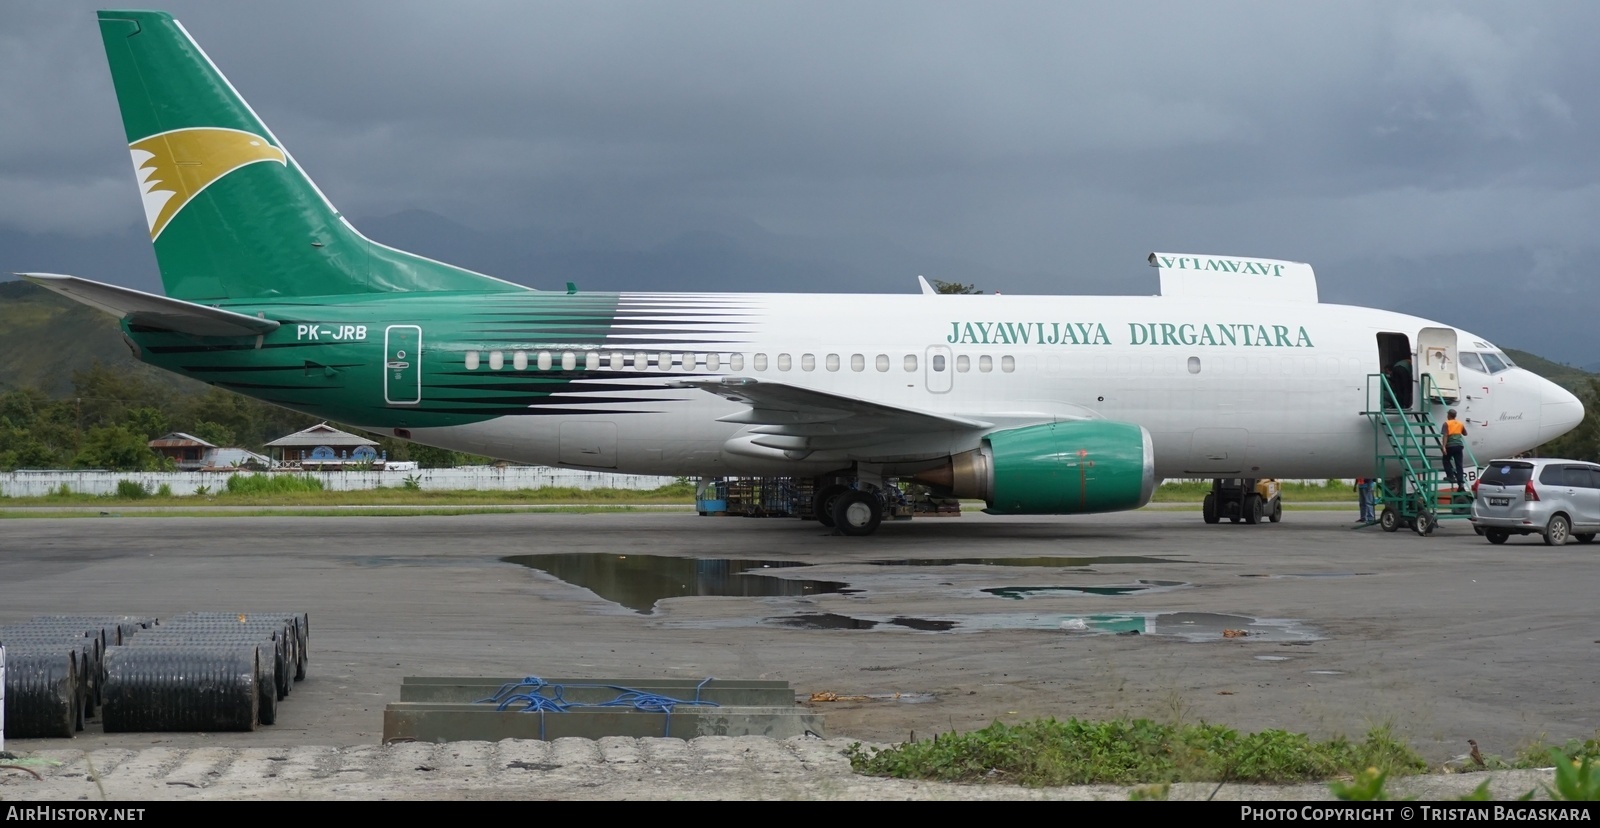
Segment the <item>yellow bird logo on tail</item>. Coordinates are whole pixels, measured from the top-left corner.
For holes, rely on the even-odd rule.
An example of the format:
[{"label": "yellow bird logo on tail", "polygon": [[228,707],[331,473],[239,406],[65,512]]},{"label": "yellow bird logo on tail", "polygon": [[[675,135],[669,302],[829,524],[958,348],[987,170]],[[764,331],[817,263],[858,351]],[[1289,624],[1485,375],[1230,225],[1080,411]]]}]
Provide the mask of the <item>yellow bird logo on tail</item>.
[{"label": "yellow bird logo on tail", "polygon": [[206,187],[237,169],[256,162],[273,161],[287,165],[284,153],[261,136],[240,130],[206,127],[174,130],[150,136],[129,145],[153,242],[175,215]]}]

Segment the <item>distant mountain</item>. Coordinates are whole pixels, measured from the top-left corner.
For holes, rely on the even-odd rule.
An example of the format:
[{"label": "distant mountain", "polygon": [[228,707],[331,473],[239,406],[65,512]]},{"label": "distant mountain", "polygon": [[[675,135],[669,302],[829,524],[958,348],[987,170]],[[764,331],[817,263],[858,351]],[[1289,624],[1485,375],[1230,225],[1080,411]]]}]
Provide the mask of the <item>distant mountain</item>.
[{"label": "distant mountain", "polygon": [[0,282],[0,391],[30,385],[58,398],[69,395],[73,389],[72,372],[90,367],[97,361],[120,370],[146,374],[189,392],[204,389],[204,385],[143,364],[134,358],[113,317],[24,281]]},{"label": "distant mountain", "polygon": [[1587,393],[1590,388],[1589,381],[1600,378],[1596,372],[1551,361],[1530,353],[1508,348],[1504,350],[1519,366],[1559,384],[1577,393]]}]

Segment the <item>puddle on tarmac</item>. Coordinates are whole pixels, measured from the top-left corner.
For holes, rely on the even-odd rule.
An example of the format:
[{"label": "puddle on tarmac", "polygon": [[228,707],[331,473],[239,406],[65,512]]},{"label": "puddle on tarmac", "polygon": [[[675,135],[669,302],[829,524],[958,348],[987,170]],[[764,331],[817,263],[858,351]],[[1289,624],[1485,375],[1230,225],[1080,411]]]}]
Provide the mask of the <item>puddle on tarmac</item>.
[{"label": "puddle on tarmac", "polygon": [[[1225,614],[1174,612],[1170,613],[1137,613],[1072,616],[1057,614],[975,614],[936,619],[858,617],[835,614],[810,614],[768,617],[763,624],[810,629],[884,630],[894,626],[916,630],[966,632],[1008,629],[1042,629],[1059,630],[1075,635],[1102,635],[1171,637],[1195,642],[1228,640],[1304,643],[1323,639],[1320,634],[1297,619],[1265,619]],[[726,620],[707,624],[690,621],[674,621],[669,626],[693,628],[731,625]]]},{"label": "puddle on tarmac", "polygon": [[810,565],[794,561],[713,559],[699,559],[651,555],[553,554],[504,557],[502,561],[540,570],[568,583],[590,590],[601,598],[649,615],[658,601],[668,598],[691,596],[728,597],[756,597],[801,596],[852,592],[844,582],[776,577],[776,570]]},{"label": "puddle on tarmac", "polygon": [[1312,670],[1307,672],[1308,674],[1319,675],[1340,675],[1344,674],[1343,671],[1329,670]]},{"label": "puddle on tarmac", "polygon": [[922,631],[947,631],[953,628],[957,622],[949,620],[926,619],[897,616],[883,621],[846,616],[833,613],[813,613],[800,615],[768,618],[767,621],[782,626],[809,629],[833,630],[838,629],[868,630],[884,624]]},{"label": "puddle on tarmac", "polygon": [[1259,655],[1254,657],[1256,660],[1269,661],[1285,661],[1290,660],[1289,657],[1281,656]]},{"label": "puddle on tarmac", "polygon": [[1027,586],[984,588],[982,592],[1005,598],[1020,600],[1032,597],[1040,597],[1056,595],[1089,595],[1114,596],[1145,592],[1165,591],[1190,586],[1185,582],[1146,580],[1142,579],[1133,584],[1096,586]]},{"label": "puddle on tarmac", "polygon": [[[650,614],[659,600],[677,597],[792,597],[855,592],[845,582],[777,577],[771,571],[813,565],[801,561],[748,559],[699,559],[658,555],[548,554],[503,557],[500,561],[536,569],[640,613]],[[936,567],[966,565],[1013,567],[1081,568],[1093,565],[1175,563],[1179,561],[1153,557],[1130,556],[1126,557],[1045,557],[871,560],[871,566]],[[1102,587],[1006,587],[1017,592],[1003,597],[1022,598],[1031,592],[1059,591],[1100,594],[1118,594],[1181,585],[1176,582],[1141,581],[1134,585]]]},{"label": "puddle on tarmac", "polygon": [[1375,574],[1368,572],[1334,572],[1332,573],[1293,573],[1271,574],[1241,574],[1240,577],[1251,578],[1266,578],[1270,579],[1285,578],[1346,578],[1368,576]]},{"label": "puddle on tarmac", "polygon": [[971,558],[951,558],[933,559],[923,558],[874,560],[867,563],[877,566],[903,566],[926,567],[969,565],[1016,567],[1087,567],[1096,565],[1185,563],[1183,561],[1154,557],[1134,556],[1079,557],[1045,557]]}]

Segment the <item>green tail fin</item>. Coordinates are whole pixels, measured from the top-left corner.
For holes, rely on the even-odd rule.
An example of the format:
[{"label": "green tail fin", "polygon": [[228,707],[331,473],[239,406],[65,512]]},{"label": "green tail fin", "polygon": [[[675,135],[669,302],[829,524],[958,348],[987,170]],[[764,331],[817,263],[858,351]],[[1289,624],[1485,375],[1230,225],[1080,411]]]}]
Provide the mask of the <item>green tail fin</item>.
[{"label": "green tail fin", "polygon": [[383,246],[362,236],[341,216],[184,29],[167,13],[144,11],[100,11],[99,22],[166,294],[190,300],[240,299],[421,291],[521,291],[521,286]]}]

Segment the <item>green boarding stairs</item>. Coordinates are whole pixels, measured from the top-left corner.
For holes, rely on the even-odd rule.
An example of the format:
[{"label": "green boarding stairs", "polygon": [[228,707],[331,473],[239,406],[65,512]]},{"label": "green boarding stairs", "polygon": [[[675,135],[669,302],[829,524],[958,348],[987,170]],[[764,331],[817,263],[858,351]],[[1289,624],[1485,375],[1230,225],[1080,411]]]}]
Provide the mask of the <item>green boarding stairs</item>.
[{"label": "green boarding stairs", "polygon": [[[1386,376],[1380,374],[1368,374],[1366,415],[1374,426],[1376,482],[1374,489],[1374,506],[1379,518],[1355,528],[1378,525],[1390,533],[1404,526],[1424,536],[1431,534],[1438,521],[1471,517],[1471,492],[1458,489],[1445,476],[1443,435],[1432,413],[1435,408],[1442,409],[1454,401],[1441,397],[1428,374],[1422,375],[1420,404],[1411,409],[1403,408]],[[1477,468],[1469,447],[1464,453],[1463,468]]]}]

